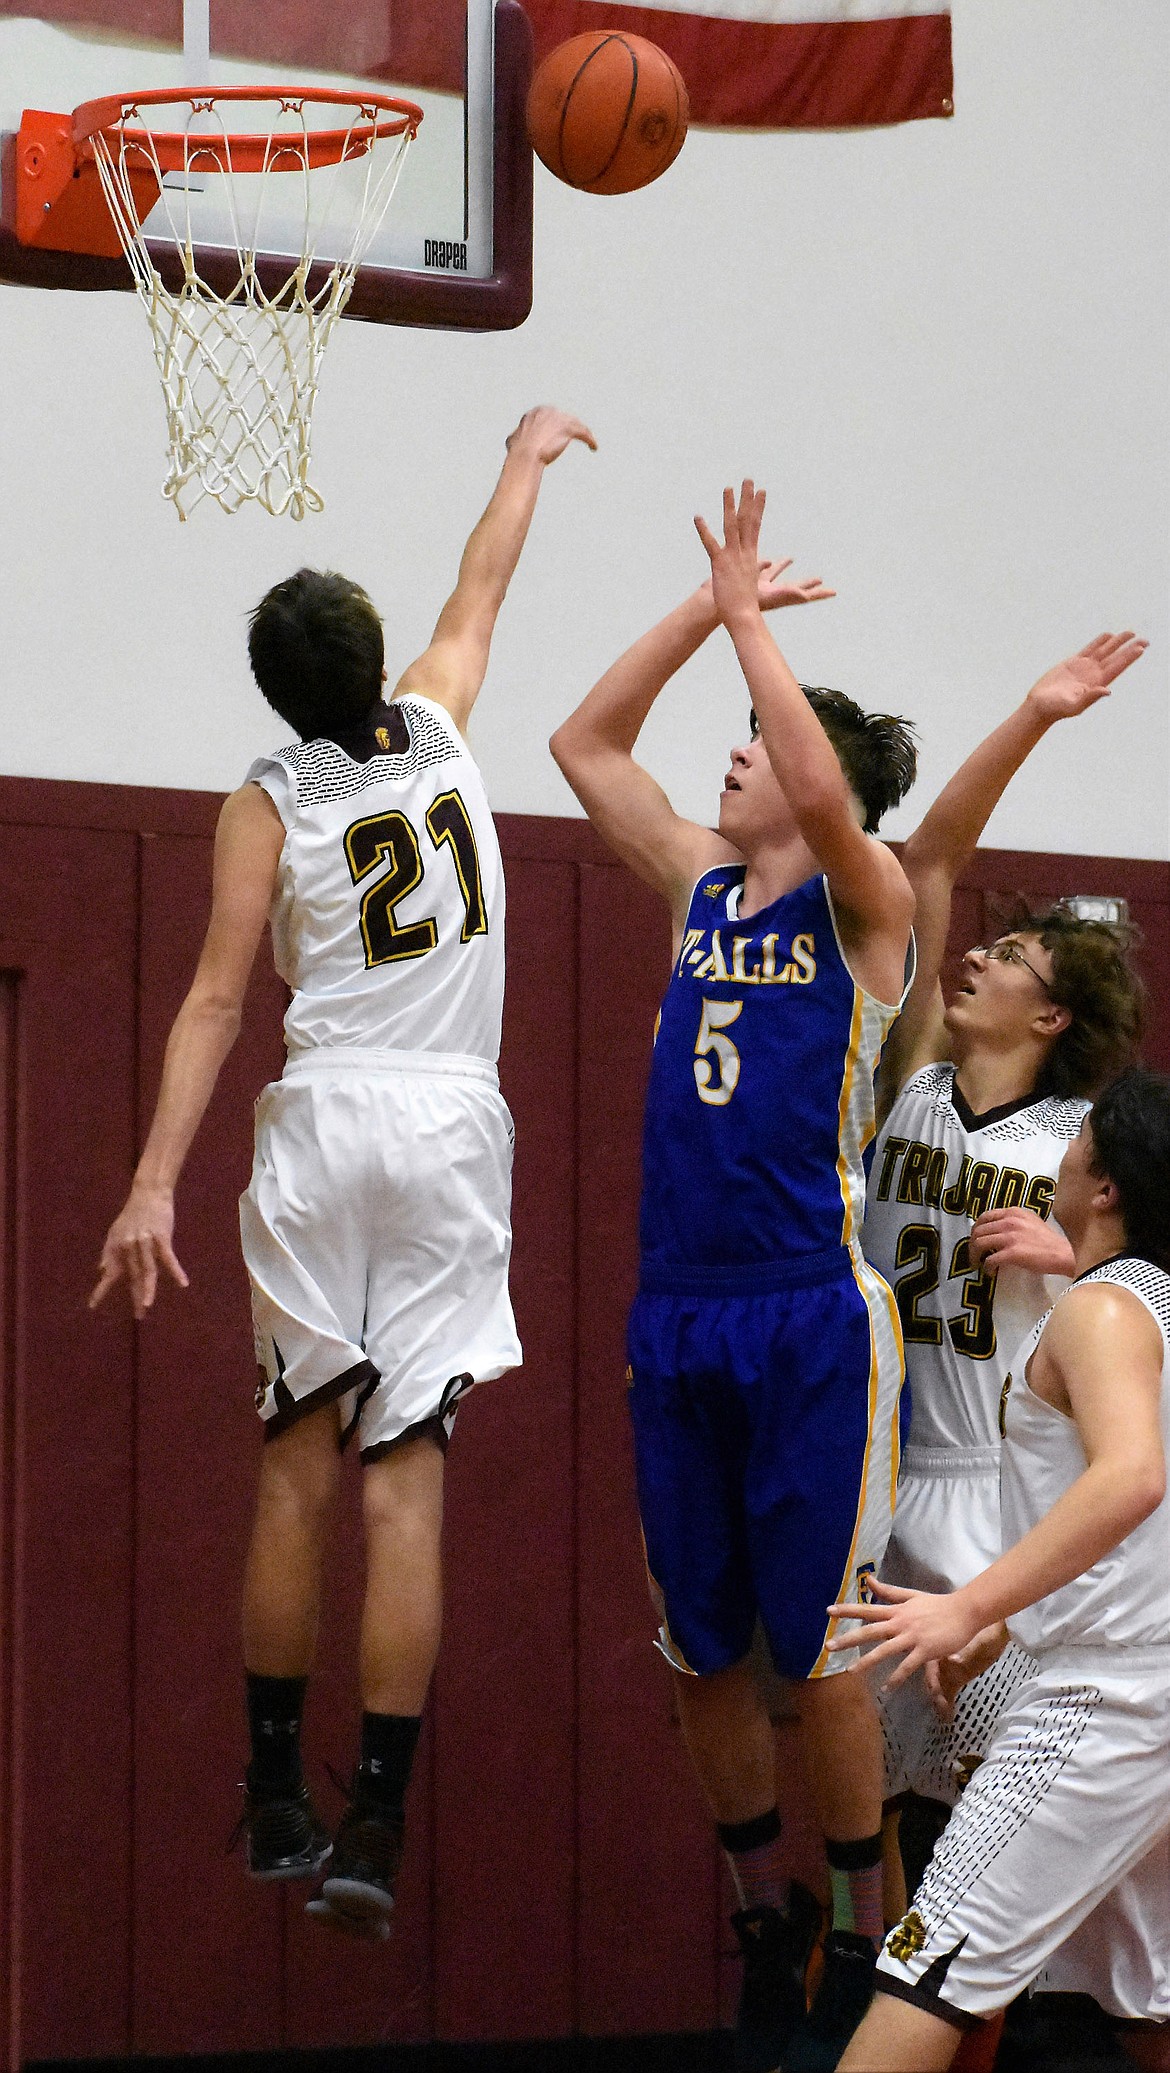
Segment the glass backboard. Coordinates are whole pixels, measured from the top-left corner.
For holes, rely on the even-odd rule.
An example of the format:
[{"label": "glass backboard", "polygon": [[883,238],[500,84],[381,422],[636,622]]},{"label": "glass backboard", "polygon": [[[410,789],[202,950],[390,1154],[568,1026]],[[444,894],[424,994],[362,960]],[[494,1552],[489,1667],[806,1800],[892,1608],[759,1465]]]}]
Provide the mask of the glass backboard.
[{"label": "glass backboard", "polygon": [[[53,13],[29,16],[0,1],[0,279],[46,288],[131,288],[123,261],[57,250],[19,240],[15,228],[16,139],[24,109],[70,113],[77,105],[107,95],[196,85],[374,88],[418,103],[424,118],[407,158],[391,208],[358,274],[346,314],[374,321],[474,329],[504,328],[524,321],[531,303],[532,170],[523,113],[531,71],[531,32],[518,0],[431,0],[426,9],[389,10],[381,0],[348,0],[344,16],[305,28],[306,11],[269,0],[211,0],[209,78],[194,81],[183,49],[181,0],[61,0],[53,0]],[[212,173],[183,191],[201,271],[222,281],[229,243],[225,187]],[[299,247],[297,180],[287,181],[287,224],[282,224],[279,178],[266,194],[261,251],[272,256],[273,271]],[[147,236],[166,250],[165,196],[147,220]],[[180,111],[154,110],[150,119],[160,127],[176,127]],[[249,104],[245,127],[255,129],[258,104]],[[159,34],[132,34],[144,21]],[[320,256],[331,259],[327,232]]]}]

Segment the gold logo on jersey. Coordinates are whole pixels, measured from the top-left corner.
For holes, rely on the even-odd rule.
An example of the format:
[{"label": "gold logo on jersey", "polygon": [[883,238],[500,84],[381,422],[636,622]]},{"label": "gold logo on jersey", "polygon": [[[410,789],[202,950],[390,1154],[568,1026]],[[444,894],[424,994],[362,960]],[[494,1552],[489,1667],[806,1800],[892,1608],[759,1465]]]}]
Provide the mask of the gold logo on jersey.
[{"label": "gold logo on jersey", "polygon": [[891,1956],[901,1963],[906,1963],[924,1948],[927,1938],[927,1930],[920,1914],[912,1908],[890,1933],[886,1941],[886,1949]]},{"label": "gold logo on jersey", "polygon": [[389,752],[391,748],[391,740],[389,732],[384,726],[379,726],[375,731],[375,739],[380,749],[384,752]]},{"label": "gold logo on jersey", "polygon": [[726,883],[721,881],[709,885],[705,885],[702,889],[704,896],[713,900],[726,891]]},{"label": "gold logo on jersey", "polygon": [[876,1564],[872,1560],[858,1567],[856,1574],[856,1602],[867,1605],[875,1603],[872,1585],[876,1572]]},{"label": "gold logo on jersey", "polygon": [[1010,1370],[1006,1376],[1000,1392],[997,1417],[998,1429],[1002,1440],[1006,1435],[1006,1415],[1008,1399],[1012,1384],[1012,1375]]}]

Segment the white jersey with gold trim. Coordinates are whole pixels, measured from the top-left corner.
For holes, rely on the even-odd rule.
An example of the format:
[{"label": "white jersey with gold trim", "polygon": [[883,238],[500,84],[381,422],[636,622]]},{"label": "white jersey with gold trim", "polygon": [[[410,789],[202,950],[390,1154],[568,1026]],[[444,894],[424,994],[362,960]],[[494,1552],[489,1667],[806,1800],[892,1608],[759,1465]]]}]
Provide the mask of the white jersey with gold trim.
[{"label": "white jersey with gold trim", "polygon": [[863,1243],[868,1260],[894,1289],[902,1323],[910,1404],[910,1447],[998,1449],[1000,1398],[1009,1363],[1021,1339],[1067,1284],[1013,1266],[991,1275],[970,1261],[969,1242],[973,1221],[988,1208],[1023,1206],[1050,1217],[1058,1168],[1067,1145],[1078,1133],[1089,1103],[1078,1099],[1042,1098],[972,1118],[954,1086],[954,1066],[938,1062],[908,1080],[880,1133],[870,1171]]},{"label": "white jersey with gold trim", "polygon": [[[1164,1497],[1159,1506],[1113,1549],[1073,1581],[1011,1617],[1007,1625],[1014,1638],[1036,1655],[1062,1646],[1164,1650],[1170,1637],[1170,1497]],[[1083,1445],[1074,1421],[1038,1396],[1028,1385],[1026,1368],[1048,1320],[1044,1318],[1016,1353],[1006,1391],[1001,1479],[1002,1544],[1008,1550],[1042,1519],[1088,1467]],[[1161,1421],[1165,1451],[1170,1458],[1170,1274],[1144,1260],[1123,1255],[1081,1276],[1073,1286],[1083,1288],[1103,1283],[1128,1290],[1151,1314],[1162,1338]]]},{"label": "white jersey with gold trim", "polygon": [[504,978],[504,881],[498,842],[482,778],[453,719],[439,704],[414,695],[379,706],[353,737],[312,739],[257,760],[247,774],[273,798],[286,828],[271,915],[275,963],[294,995],[284,1021],[290,1056],[323,1047],[353,1046],[376,1052],[440,1053],[494,1062],[499,1054]]}]

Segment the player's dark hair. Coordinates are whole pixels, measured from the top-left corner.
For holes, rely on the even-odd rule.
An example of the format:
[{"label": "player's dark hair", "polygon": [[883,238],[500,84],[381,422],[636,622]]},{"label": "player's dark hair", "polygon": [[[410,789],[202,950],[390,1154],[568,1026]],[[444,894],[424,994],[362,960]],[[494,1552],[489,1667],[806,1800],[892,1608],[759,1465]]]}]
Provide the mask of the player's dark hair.
[{"label": "player's dark hair", "polygon": [[[829,739],[851,789],[863,807],[865,832],[875,834],[884,814],[906,794],[916,779],[917,753],[913,727],[901,718],[886,714],[867,714],[847,694],[821,687],[801,686]],[[752,713],[752,733],[757,731],[756,716]]]},{"label": "player's dark hair", "polygon": [[1115,1184],[1128,1249],[1164,1269],[1170,1270],[1170,1077],[1142,1067],[1132,1067],[1110,1083],[1099,1097],[1089,1117],[1093,1149],[1090,1169]]},{"label": "player's dark hair", "polygon": [[1037,1096],[1090,1097],[1133,1061],[1142,1033],[1145,991],[1130,955],[1140,941],[1140,934],[1131,924],[1083,919],[1059,903],[1039,913],[1018,902],[1001,932],[1035,936],[1052,957],[1051,999],[1070,1011],[1071,1021],[1054,1042],[1042,1066],[1035,1089]]},{"label": "player's dark hair", "polygon": [[250,616],[248,643],[250,666],[263,697],[304,740],[358,724],[381,695],[384,652],[382,621],[362,587],[339,574],[303,568],[268,591]]}]

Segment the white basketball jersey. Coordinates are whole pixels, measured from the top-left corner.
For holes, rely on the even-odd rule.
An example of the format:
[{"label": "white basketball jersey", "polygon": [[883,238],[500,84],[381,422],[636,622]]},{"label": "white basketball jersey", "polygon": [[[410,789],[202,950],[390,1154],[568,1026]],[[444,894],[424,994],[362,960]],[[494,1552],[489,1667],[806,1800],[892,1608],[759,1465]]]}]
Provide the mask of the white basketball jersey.
[{"label": "white basketball jersey", "polygon": [[[1158,1508],[1113,1549],[1079,1577],[1009,1619],[1012,1637],[1033,1653],[1069,1644],[1164,1649],[1170,1636],[1170,1497],[1164,1497]],[[1006,1390],[1001,1475],[1001,1509],[1004,1549],[1015,1545],[1086,1470],[1087,1461],[1076,1423],[1029,1389],[1025,1371],[1048,1318],[1038,1323],[1014,1356]],[[1161,1420],[1164,1446],[1170,1458],[1170,1274],[1137,1257],[1124,1256],[1083,1275],[1074,1285],[1079,1288],[1105,1282],[1130,1290],[1152,1315],[1162,1337]]]},{"label": "white basketball jersey", "polygon": [[254,762],[246,777],[271,796],[286,828],[270,919],[276,967],[294,994],[284,1022],[289,1054],[324,1046],[452,1054],[495,1062],[500,1046],[504,974],[504,888],[501,856],[483,782],[452,717],[430,699],[412,696],[378,706],[347,749],[324,737],[301,743]]},{"label": "white basketball jersey", "polygon": [[1067,1145],[1078,1134],[1088,1102],[1045,1098],[971,1117],[954,1085],[954,1066],[942,1062],[926,1067],[907,1081],[879,1135],[869,1177],[863,1245],[867,1258],[895,1291],[902,1325],[911,1408],[910,1447],[959,1448],[998,1447],[1000,1396],[1009,1362],[1024,1335],[1067,1285],[1063,1280],[1011,1267],[989,1274],[970,1259],[971,1223],[988,1208],[1024,1206],[1047,1218],[1051,1213],[1057,1171]]}]

